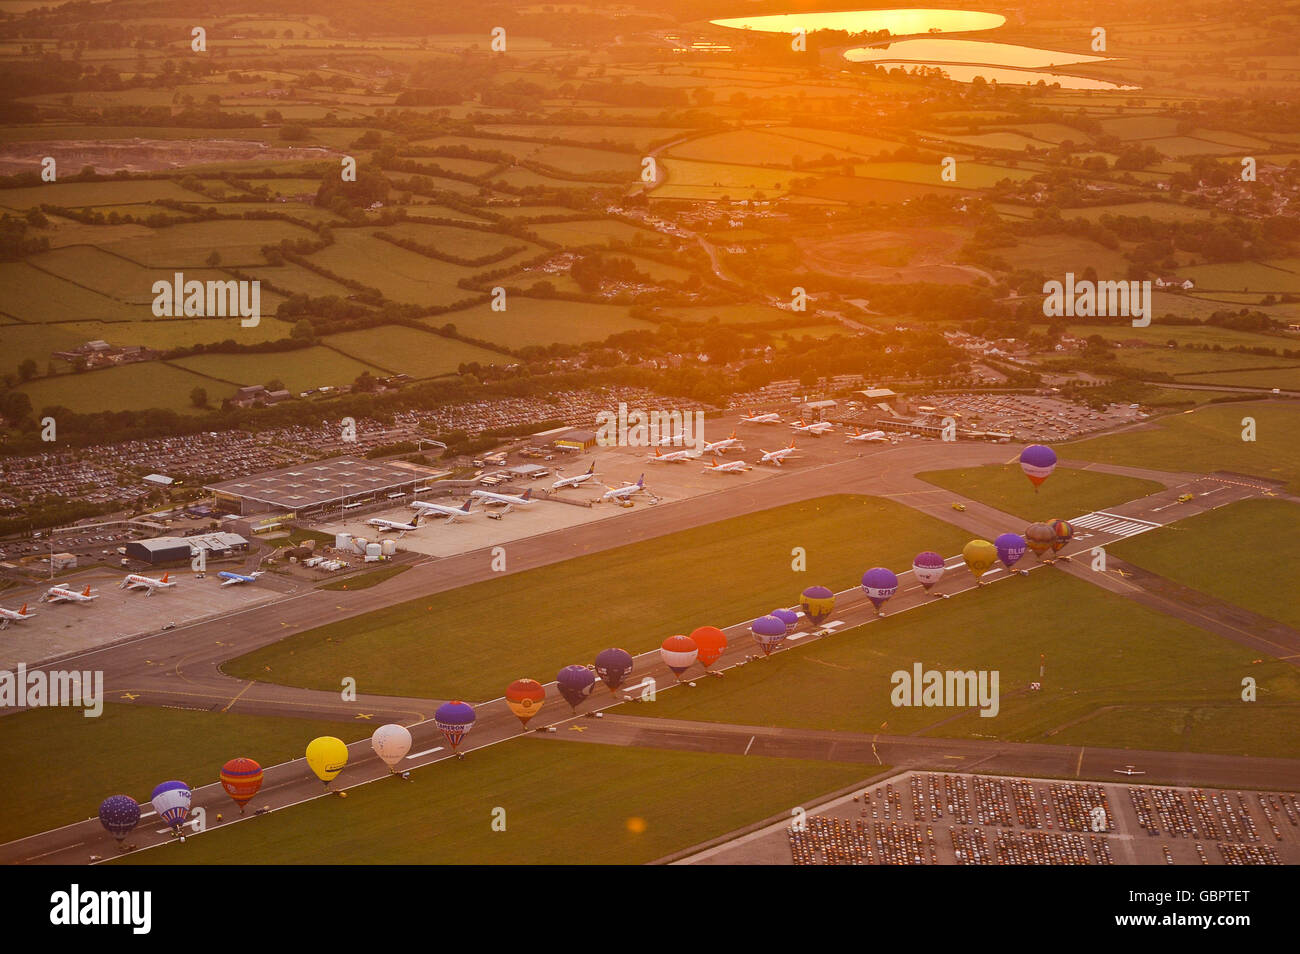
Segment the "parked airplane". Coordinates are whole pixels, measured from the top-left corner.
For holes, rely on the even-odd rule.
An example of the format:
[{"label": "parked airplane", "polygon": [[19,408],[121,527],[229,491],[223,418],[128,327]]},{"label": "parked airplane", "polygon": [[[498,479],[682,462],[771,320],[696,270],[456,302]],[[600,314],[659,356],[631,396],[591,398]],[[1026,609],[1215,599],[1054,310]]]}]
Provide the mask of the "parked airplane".
[{"label": "parked airplane", "polygon": [[92,594],[91,588],[88,584],[81,593],[62,586],[51,586],[39,600],[43,602],[60,602],[64,601],[79,602],[89,602],[98,598],[98,594]]},{"label": "parked airplane", "polygon": [[773,463],[778,466],[782,466],[782,460],[796,453],[795,441],[793,439],[788,446],[771,452],[763,451],[758,463]]},{"label": "parked airplane", "polygon": [[373,518],[365,521],[368,526],[372,526],[382,530],[393,531],[399,531],[399,538],[407,532],[416,531],[419,527],[419,522],[424,513],[420,512],[415,515],[409,524],[380,518]]},{"label": "parked airplane", "polygon": [[513,495],[481,490],[471,490],[471,497],[483,500],[487,506],[506,506],[502,513],[509,513],[514,505],[530,505],[536,502],[531,496],[531,487],[521,495]]},{"label": "parked airplane", "polygon": [[866,432],[861,432],[854,426],[854,433],[846,438],[846,442],[888,442],[889,438],[883,430],[877,430]]},{"label": "parked airplane", "polygon": [[599,476],[594,470],[594,460],[590,466],[587,472],[568,477],[562,477],[553,483],[551,489],[556,490],[562,489],[566,487],[576,487]]},{"label": "parked airplane", "polygon": [[17,611],[6,609],[0,606],[0,630],[6,629],[10,621],[22,621],[30,618],[36,614],[29,612],[25,602],[21,609]]},{"label": "parked airplane", "polygon": [[176,582],[169,582],[169,573],[165,573],[161,579],[155,579],[136,574],[128,574],[120,584],[119,588],[135,590],[140,589],[146,589],[148,597],[157,589],[166,589],[176,586]]},{"label": "parked airplane", "polygon": [[453,522],[458,517],[470,515],[471,511],[472,499],[467,499],[463,505],[458,507],[417,500],[411,504],[411,508],[419,511],[420,515],[429,514],[446,517],[449,524]]},{"label": "parked airplane", "polygon": [[230,571],[222,571],[217,575],[224,581],[219,585],[224,586],[252,583],[263,574],[263,571],[256,571],[250,574],[241,574]]},{"label": "parked airplane", "polygon": [[652,462],[683,462],[692,459],[692,454],[690,450],[685,450],[674,451],[667,454],[662,453],[656,446],[654,455],[647,455]]},{"label": "parked airplane", "polygon": [[831,422],[825,421],[820,421],[812,423],[805,423],[802,418],[797,422],[791,422],[790,426],[798,431],[810,433],[814,436],[819,437],[824,433],[833,430],[834,426]]},{"label": "parked airplane", "polygon": [[729,473],[733,472],[744,472],[752,469],[742,460],[732,460],[721,464],[715,456],[711,465],[707,466],[703,471],[708,472]]},{"label": "parked airplane", "polygon": [[725,453],[728,448],[740,448],[743,442],[736,437],[736,433],[734,429],[729,437],[719,441],[705,443],[702,453],[706,454]]},{"label": "parked airplane", "polygon": [[742,422],[763,424],[768,423],[781,423],[781,416],[775,412],[770,412],[756,415],[751,411],[748,416],[742,415],[741,420]]},{"label": "parked airplane", "polygon": [[645,490],[644,481],[644,475],[643,473],[635,484],[629,484],[616,488],[610,487],[608,491],[600,497],[603,500],[626,499]]}]

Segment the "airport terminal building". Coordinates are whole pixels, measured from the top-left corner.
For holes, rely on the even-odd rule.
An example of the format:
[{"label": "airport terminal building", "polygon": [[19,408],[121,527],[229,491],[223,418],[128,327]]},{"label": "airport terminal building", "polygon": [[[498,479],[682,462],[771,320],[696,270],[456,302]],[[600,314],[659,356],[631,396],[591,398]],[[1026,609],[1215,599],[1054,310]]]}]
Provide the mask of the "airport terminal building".
[{"label": "airport terminal building", "polygon": [[417,492],[448,473],[405,461],[382,461],[343,457],[298,465],[209,485],[204,489],[215,495],[217,509],[242,516],[276,512],[297,516],[308,515],[330,509],[346,509],[386,498],[399,498]]}]

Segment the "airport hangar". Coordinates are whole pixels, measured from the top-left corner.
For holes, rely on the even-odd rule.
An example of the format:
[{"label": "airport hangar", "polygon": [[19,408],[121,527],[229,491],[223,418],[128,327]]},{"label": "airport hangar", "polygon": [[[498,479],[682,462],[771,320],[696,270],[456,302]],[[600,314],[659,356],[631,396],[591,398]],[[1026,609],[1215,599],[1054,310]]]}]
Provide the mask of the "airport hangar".
[{"label": "airport hangar", "polygon": [[341,457],[297,465],[208,485],[203,489],[215,495],[217,509],[244,516],[279,512],[291,518],[320,512],[327,508],[346,508],[384,499],[407,496],[426,488],[437,478],[445,477],[448,473],[405,461],[390,460],[386,461]]}]

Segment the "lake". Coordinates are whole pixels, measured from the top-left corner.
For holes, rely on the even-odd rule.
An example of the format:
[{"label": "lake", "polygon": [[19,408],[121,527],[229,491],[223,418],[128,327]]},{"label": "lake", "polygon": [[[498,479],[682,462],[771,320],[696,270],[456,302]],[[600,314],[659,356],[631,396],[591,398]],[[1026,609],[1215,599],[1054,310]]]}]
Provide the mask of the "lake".
[{"label": "lake", "polygon": [[895,35],[922,34],[932,32],[948,33],[987,30],[1001,26],[1007,21],[1000,15],[980,12],[937,9],[890,9],[882,10],[848,11],[742,17],[712,20],[714,25],[739,29],[750,29],[762,32],[790,32],[798,28],[810,32],[823,29],[844,30],[853,33],[886,30]]}]

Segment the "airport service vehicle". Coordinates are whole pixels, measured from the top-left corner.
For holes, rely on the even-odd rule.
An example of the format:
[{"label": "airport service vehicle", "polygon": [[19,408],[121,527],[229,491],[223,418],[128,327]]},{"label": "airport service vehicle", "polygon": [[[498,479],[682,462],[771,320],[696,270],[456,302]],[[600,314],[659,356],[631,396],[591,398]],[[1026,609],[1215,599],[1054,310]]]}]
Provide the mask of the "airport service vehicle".
[{"label": "airport service vehicle", "polygon": [[866,432],[861,432],[855,427],[853,433],[846,438],[846,442],[888,442],[889,439],[883,430],[878,430]]},{"label": "airport service vehicle", "polygon": [[833,430],[834,426],[831,422],[826,421],[822,421],[811,423],[805,423],[802,418],[797,422],[793,422],[789,425],[794,429],[803,432],[810,433],[814,436],[819,437],[823,434]]},{"label": "airport service vehicle", "polygon": [[606,493],[599,499],[606,500],[615,500],[617,501],[626,500],[633,495],[641,492],[645,490],[644,483],[644,475],[643,473],[635,484],[629,484],[616,488],[610,487]]},{"label": "airport service vehicle", "polygon": [[25,602],[19,611],[11,610],[0,607],[0,630],[5,629],[11,621],[16,622],[23,621],[30,618],[36,614],[29,612],[27,604]]},{"label": "airport service vehicle", "polygon": [[684,462],[690,460],[692,455],[690,451],[685,449],[664,454],[657,446],[653,455],[647,455],[652,462]]},{"label": "airport service vehicle", "polygon": [[732,460],[721,464],[715,456],[711,465],[707,466],[703,471],[707,473],[711,472],[718,473],[735,473],[747,471],[751,469],[743,460]]},{"label": "airport service vehicle", "polygon": [[241,574],[230,571],[221,571],[217,576],[224,581],[219,585],[224,586],[237,585],[255,582],[257,578],[263,575],[263,571],[255,571],[250,574]]},{"label": "airport service vehicle", "polygon": [[748,416],[742,415],[741,422],[762,424],[773,423],[781,423],[781,416],[775,412],[770,412],[762,414],[755,414],[751,411]]},{"label": "airport service vehicle", "polygon": [[742,443],[736,436],[734,428],[729,437],[715,442],[706,442],[703,448],[702,454],[725,453],[728,449],[735,448],[739,449]]},{"label": "airport service vehicle", "polygon": [[791,440],[790,444],[786,447],[769,452],[763,451],[758,463],[772,463],[778,466],[782,466],[782,461],[796,453],[795,441]]},{"label": "airport service vehicle", "polygon": [[119,585],[119,588],[133,590],[146,589],[146,596],[151,596],[158,589],[168,589],[178,585],[174,582],[169,581],[169,573],[165,573],[160,580],[137,574],[128,574]]},{"label": "airport service vehicle", "polygon": [[594,460],[586,472],[568,477],[562,477],[554,482],[551,487],[552,490],[557,490],[569,487],[576,487],[599,476],[594,470]]},{"label": "airport service vehicle", "polygon": [[98,598],[98,594],[92,594],[91,586],[87,585],[83,591],[79,592],[60,586],[51,586],[39,600],[43,602],[90,602]]},{"label": "airport service vehicle", "polygon": [[961,503],[954,503],[951,505],[953,509],[960,512],[964,512],[966,510],[966,506]]},{"label": "airport service vehicle", "polygon": [[[515,505],[530,505],[536,502],[532,495],[531,487],[521,495],[514,495],[482,490],[471,490],[471,497],[483,500],[486,506],[505,506],[500,515],[508,514]],[[499,519],[497,515],[490,513],[487,516]]]},{"label": "airport service vehicle", "polygon": [[471,515],[472,498],[466,500],[462,506],[458,507],[423,501],[415,501],[410,506],[421,514],[430,514],[436,516],[445,516],[449,524],[454,522],[456,518]]},{"label": "airport service vehicle", "polygon": [[399,538],[407,532],[418,530],[423,511],[416,514],[409,524],[380,518],[373,518],[365,521],[368,526],[372,526],[382,530],[393,531],[399,531]]}]

